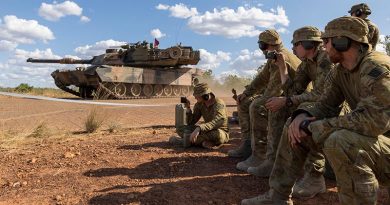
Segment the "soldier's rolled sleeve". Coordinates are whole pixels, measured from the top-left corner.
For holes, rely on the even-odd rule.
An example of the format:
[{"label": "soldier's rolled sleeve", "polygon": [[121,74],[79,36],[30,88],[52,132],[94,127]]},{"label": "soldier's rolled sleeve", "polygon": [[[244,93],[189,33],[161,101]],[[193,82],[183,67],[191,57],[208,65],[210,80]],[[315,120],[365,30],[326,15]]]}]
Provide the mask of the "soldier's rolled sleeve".
[{"label": "soldier's rolled sleeve", "polygon": [[203,123],[199,125],[201,132],[206,132],[212,130],[217,129],[223,126],[224,121],[226,116],[225,106],[223,104],[219,104],[219,102],[216,106],[215,116],[214,116],[213,120],[209,121],[210,122]]},{"label": "soldier's rolled sleeve", "polygon": [[187,124],[190,125],[194,125],[198,122],[201,117],[201,111],[200,107],[198,103],[195,104],[193,110],[194,108],[193,112],[187,112]]}]

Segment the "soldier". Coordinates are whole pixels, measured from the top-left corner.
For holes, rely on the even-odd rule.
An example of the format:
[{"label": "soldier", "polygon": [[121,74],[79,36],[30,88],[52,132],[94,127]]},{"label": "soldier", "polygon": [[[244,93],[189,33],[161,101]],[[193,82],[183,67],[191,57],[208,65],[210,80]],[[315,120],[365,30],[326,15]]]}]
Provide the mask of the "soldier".
[{"label": "soldier", "polygon": [[[376,204],[378,181],[385,186],[390,187],[390,138],[383,135],[390,130],[390,57],[384,54],[371,51],[367,37],[368,31],[368,26],[362,19],[354,17],[340,17],[328,23],[322,36],[330,60],[334,63],[339,63],[335,71],[331,73],[330,79],[331,83],[319,101],[312,106],[308,106],[297,110],[293,113],[291,125],[285,127],[284,132],[288,132],[288,137],[282,138],[274,168],[270,178],[270,190],[266,193],[257,197],[243,200],[241,204],[293,204],[290,196],[292,188],[299,174],[298,170],[302,169],[307,155],[312,150],[322,149],[336,174],[340,204]],[[337,115],[337,108],[346,100],[353,112],[341,116]]]},{"label": "soldier", "polygon": [[[183,140],[189,140],[189,143],[184,143],[190,145],[197,145],[202,146],[205,148],[215,148],[229,141],[226,106],[224,101],[216,97],[206,83],[199,83],[195,85],[193,95],[197,101],[194,106],[194,111],[192,112],[190,108],[190,101],[187,100],[186,106],[187,108],[187,125],[177,128],[177,132],[180,137],[171,137],[169,140],[172,144],[183,143]],[[196,124],[202,116],[204,120],[204,123]]]},{"label": "soldier", "polygon": [[[279,34],[274,30],[270,29],[260,33],[258,43],[260,48],[263,52],[268,60],[264,67],[255,78],[238,97],[239,107],[239,117],[242,128],[245,127],[244,133],[248,134],[250,133],[252,148],[252,153],[250,157],[244,161],[238,163],[236,168],[245,172],[250,167],[254,167],[262,165],[264,171],[267,173],[271,171],[278,142],[277,136],[272,133],[273,130],[281,129],[279,124],[282,120],[281,128],[287,118],[287,114],[268,116],[268,111],[264,106],[267,99],[273,96],[280,96],[282,92],[279,70],[276,61],[285,65],[290,75],[294,75],[296,69],[301,61],[293,54],[283,47]],[[267,159],[262,163],[261,140],[261,139],[267,136]],[[283,55],[285,59],[281,60],[276,58],[277,53]],[[253,97],[262,90],[264,90],[261,96],[260,95]],[[231,152],[228,152],[229,156],[233,156]],[[267,125],[270,130],[271,131],[267,131]]]},{"label": "soldier", "polygon": [[[289,78],[286,68],[282,66],[279,67],[283,89],[285,96],[279,97],[273,97],[268,100],[265,106],[273,112],[279,112],[283,107],[293,108],[302,103],[307,105],[312,104],[319,99],[324,90],[329,84],[329,80],[326,80],[329,73],[334,66],[330,61],[326,52],[322,46],[321,32],[317,28],[308,26],[297,29],[294,33],[292,43],[294,52],[302,61],[298,68],[294,79]],[[325,159],[321,152],[309,152],[307,162],[305,165],[305,174],[303,178],[295,184],[293,191],[293,197],[302,198],[312,198],[318,193],[322,193],[326,191],[325,180],[323,176],[324,171]],[[250,167],[247,172],[256,175],[260,171],[258,167]],[[313,89],[309,92],[306,91],[310,81],[313,85]]]},{"label": "soldier", "polygon": [[367,18],[371,13],[371,10],[367,4],[363,3],[355,5],[354,4],[348,12],[353,16],[358,17],[363,19],[368,25],[369,30],[368,35],[368,40],[372,47],[372,50],[375,50],[377,44],[379,40],[379,31],[378,27]]}]

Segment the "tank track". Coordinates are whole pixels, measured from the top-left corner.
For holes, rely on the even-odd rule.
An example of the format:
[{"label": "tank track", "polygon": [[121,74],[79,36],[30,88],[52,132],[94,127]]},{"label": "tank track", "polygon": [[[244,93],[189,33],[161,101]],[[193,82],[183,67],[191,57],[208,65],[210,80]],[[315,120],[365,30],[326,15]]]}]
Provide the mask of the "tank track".
[{"label": "tank track", "polygon": [[149,96],[151,97],[145,96],[120,96],[115,93],[105,86],[104,85],[103,83],[99,82],[98,89],[100,88],[101,89],[105,92],[111,97],[110,99],[126,100],[135,99],[142,99],[159,98],[176,98],[181,96]]},{"label": "tank track", "polygon": [[55,85],[62,90],[66,92],[70,93],[79,97],[80,97],[80,93],[76,91],[69,88],[61,83],[60,81],[56,80],[55,81]]}]

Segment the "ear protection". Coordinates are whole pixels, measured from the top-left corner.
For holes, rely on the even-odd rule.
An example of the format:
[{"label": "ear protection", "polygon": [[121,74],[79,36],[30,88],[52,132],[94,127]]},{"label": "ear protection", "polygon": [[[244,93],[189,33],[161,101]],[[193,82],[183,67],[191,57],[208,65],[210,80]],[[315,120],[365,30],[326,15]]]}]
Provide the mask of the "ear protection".
[{"label": "ear protection", "polygon": [[315,43],[312,41],[301,41],[301,44],[305,50],[309,50],[314,48],[315,47]]},{"label": "ear protection", "polygon": [[351,44],[351,40],[348,38],[343,36],[341,37],[336,37],[332,38],[332,45],[337,51],[342,52],[346,51],[350,48]]},{"label": "ear protection", "polygon": [[363,14],[363,10],[361,9],[359,9],[355,11],[355,15],[358,17],[359,17]]},{"label": "ear protection", "polygon": [[205,94],[201,96],[203,100],[207,101],[208,100],[210,99],[210,95],[209,94]]},{"label": "ear protection", "polygon": [[268,44],[264,42],[260,41],[258,41],[259,47],[259,49],[263,51],[267,49],[268,48]]}]

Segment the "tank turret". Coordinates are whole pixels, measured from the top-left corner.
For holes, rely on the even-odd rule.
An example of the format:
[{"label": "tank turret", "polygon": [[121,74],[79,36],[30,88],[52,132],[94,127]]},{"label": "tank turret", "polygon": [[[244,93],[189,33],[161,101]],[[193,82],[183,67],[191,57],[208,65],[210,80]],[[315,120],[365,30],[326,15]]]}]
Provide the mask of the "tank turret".
[{"label": "tank turret", "polygon": [[[73,70],[56,70],[51,74],[54,79],[56,85],[63,90],[83,98],[89,98],[93,96],[97,98],[111,98],[118,99],[141,98],[164,97],[176,97],[188,95],[193,86],[194,78],[202,72],[200,69],[184,66],[187,65],[196,65],[200,59],[199,51],[193,50],[192,47],[179,45],[170,47],[166,49],[153,48],[152,45],[145,42],[132,43],[113,48],[108,48],[105,53],[94,57],[91,59],[74,59],[70,58],[56,59],[37,59],[29,58],[26,62],[37,63],[78,64],[88,64],[91,66],[85,67],[78,67]],[[79,88],[75,90],[70,88],[71,86]]]}]

